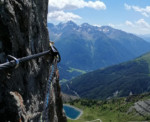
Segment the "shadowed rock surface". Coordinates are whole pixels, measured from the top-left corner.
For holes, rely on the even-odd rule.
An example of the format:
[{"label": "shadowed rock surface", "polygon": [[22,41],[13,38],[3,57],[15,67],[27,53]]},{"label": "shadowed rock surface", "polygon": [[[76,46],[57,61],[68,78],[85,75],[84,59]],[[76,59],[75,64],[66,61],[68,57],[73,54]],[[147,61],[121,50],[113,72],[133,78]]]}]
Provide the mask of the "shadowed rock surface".
[{"label": "shadowed rock surface", "polygon": [[[49,46],[49,37],[47,27],[47,21],[48,1],[46,0],[43,1],[39,0],[0,0],[0,63],[3,63],[7,61],[7,55],[12,55],[19,58],[40,52],[44,51],[49,49],[48,44]],[[45,99],[46,87],[47,81],[50,74],[50,70],[52,63],[52,56],[47,56],[49,57],[44,57],[40,58],[21,64],[18,68],[14,68],[7,70],[0,71],[0,121],[4,122],[11,121],[9,122],[25,121],[29,121],[38,122],[40,118],[43,107],[44,97]],[[63,114],[61,97],[59,83],[59,77],[55,77],[53,85],[55,99],[51,99],[49,107],[49,111],[48,115],[51,122],[65,122],[66,118]]]}]

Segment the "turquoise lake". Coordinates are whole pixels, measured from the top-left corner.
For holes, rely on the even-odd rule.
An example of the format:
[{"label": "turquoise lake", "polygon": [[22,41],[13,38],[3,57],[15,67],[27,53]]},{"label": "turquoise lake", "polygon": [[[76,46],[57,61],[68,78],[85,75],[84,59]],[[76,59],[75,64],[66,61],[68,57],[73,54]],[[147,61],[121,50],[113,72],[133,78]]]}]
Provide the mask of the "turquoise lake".
[{"label": "turquoise lake", "polygon": [[80,116],[81,112],[81,111],[73,107],[67,105],[63,105],[63,108],[65,112],[67,117],[71,119],[76,119]]}]

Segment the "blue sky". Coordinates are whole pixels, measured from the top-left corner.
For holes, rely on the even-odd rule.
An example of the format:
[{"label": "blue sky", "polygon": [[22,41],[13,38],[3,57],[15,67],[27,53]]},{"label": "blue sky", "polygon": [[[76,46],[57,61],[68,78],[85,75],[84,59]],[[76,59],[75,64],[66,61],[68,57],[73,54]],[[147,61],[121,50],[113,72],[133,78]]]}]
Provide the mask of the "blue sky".
[{"label": "blue sky", "polygon": [[89,23],[89,24],[97,26],[108,25],[118,29],[124,30],[124,31],[133,33],[138,34],[150,34],[150,0],[100,0],[53,0],[49,0],[49,5],[48,22],[52,23],[57,24],[61,22],[66,22],[70,20],[74,21],[75,22],[80,25],[80,24],[85,23]]}]

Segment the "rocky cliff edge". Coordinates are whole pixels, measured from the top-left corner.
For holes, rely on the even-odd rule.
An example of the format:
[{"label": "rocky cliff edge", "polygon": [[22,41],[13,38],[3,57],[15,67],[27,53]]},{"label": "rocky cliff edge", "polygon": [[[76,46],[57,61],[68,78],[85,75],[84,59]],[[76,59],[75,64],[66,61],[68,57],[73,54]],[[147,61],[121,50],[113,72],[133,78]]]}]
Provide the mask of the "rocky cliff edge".
[{"label": "rocky cliff edge", "polygon": [[[6,70],[0,71],[0,120],[3,122],[11,121],[9,122],[18,122],[31,121],[36,122],[40,121],[41,115],[42,115],[43,107],[46,91],[46,87],[49,76],[51,72],[52,60],[53,60],[52,56],[45,57],[32,60],[28,62],[21,64],[18,68],[14,68]],[[7,61],[7,55],[11,55],[19,58],[44,51],[49,49],[48,44],[49,46],[49,37],[47,28],[47,24],[48,0],[0,0],[0,63],[3,63]],[[66,122],[66,118],[63,113],[63,108],[61,96],[59,83],[59,79],[58,75],[55,75],[52,87],[51,93],[53,96],[50,101],[48,113],[48,121],[53,122]]]}]

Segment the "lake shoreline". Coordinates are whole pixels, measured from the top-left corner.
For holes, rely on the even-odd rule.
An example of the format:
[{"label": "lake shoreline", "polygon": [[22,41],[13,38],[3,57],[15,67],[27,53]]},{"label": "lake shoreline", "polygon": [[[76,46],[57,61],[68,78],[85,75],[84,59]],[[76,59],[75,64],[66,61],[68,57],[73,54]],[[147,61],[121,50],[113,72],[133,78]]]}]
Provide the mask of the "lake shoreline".
[{"label": "lake shoreline", "polygon": [[75,109],[79,111],[80,113],[80,115],[75,119],[73,119],[67,116],[67,118],[71,119],[72,120],[76,120],[80,118],[83,113],[83,110],[80,109],[71,105],[67,104],[63,104],[64,107],[64,105]]}]

